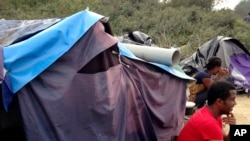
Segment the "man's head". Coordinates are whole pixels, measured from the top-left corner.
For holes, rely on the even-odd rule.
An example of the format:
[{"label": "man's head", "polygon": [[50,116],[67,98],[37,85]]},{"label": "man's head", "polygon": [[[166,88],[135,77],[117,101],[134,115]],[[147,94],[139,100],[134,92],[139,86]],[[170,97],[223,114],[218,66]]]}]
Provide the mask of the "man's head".
[{"label": "man's head", "polygon": [[218,81],[220,82],[214,82],[210,87],[208,90],[207,96],[208,98],[208,105],[214,105],[219,110],[220,114],[229,114],[233,109],[233,108],[236,104],[235,97],[236,99],[236,91],[234,86],[230,83],[222,81]]},{"label": "man's head", "polygon": [[210,74],[216,75],[219,71],[221,68],[222,60],[218,57],[215,56],[211,57],[208,61],[208,62],[205,67],[208,68],[206,69],[212,73]]}]

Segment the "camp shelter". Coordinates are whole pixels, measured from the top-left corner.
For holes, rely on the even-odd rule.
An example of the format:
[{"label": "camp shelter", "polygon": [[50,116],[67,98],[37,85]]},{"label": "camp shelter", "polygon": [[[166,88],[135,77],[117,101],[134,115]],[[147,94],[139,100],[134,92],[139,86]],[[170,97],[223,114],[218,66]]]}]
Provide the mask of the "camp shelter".
[{"label": "camp shelter", "polygon": [[[1,50],[2,65],[6,71],[2,83],[2,99],[3,105],[0,110],[1,127],[0,131],[7,134],[0,134],[10,140],[16,136],[12,129],[19,129],[20,133],[24,132],[24,140],[31,141],[107,141],[164,141],[169,140],[178,134],[182,126],[185,111],[186,95],[186,85],[187,81],[192,79],[175,66],[168,66],[151,62],[146,62],[135,56],[114,38],[108,20],[103,16],[87,10],[84,10],[66,18],[57,20],[53,20],[40,28],[31,32],[29,26],[15,27],[23,31],[22,35],[18,34],[18,38],[13,40],[10,44],[3,42],[4,46]],[[2,32],[12,31],[7,29]],[[8,35],[4,33],[1,35]]]},{"label": "camp shelter", "polygon": [[149,46],[157,46],[153,38],[145,33],[144,33],[140,31],[132,31],[130,32],[123,34],[125,35],[119,36],[117,38],[118,40],[123,43],[127,43],[140,45]]},{"label": "camp shelter", "polygon": [[242,87],[246,89],[250,89],[250,66],[249,64],[250,60],[250,56],[249,52],[239,40],[229,37],[219,36],[212,39],[205,43],[197,49],[198,50],[191,55],[191,56],[184,59],[180,61],[180,65],[183,69],[185,73],[191,76],[192,75],[196,72],[204,69],[204,67],[208,61],[212,56],[217,56],[221,58],[222,60],[222,67],[228,68],[229,70],[229,76],[225,77],[224,81],[228,81],[236,85],[238,89]]}]

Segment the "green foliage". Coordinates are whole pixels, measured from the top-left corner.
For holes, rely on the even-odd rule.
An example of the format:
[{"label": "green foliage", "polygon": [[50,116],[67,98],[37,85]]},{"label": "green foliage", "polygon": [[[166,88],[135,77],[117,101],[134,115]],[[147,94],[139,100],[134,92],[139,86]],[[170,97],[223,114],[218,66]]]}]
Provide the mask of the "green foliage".
[{"label": "green foliage", "polygon": [[[209,40],[217,36],[227,36],[235,38],[239,40],[250,50],[250,42],[249,37],[250,25],[242,21],[242,18],[235,14],[234,11],[229,10],[211,11],[211,4],[222,0],[217,1],[209,0],[175,0],[176,3],[179,2],[179,6],[171,4],[161,3],[151,0],[0,0],[0,18],[9,19],[32,19],[55,18],[59,18],[68,16],[85,9],[89,7],[90,11],[93,11],[102,15],[110,17],[110,23],[114,34],[118,36],[123,35],[128,32],[138,30],[143,32],[153,37],[159,46],[163,47],[178,46],[176,47],[185,46],[186,51],[182,50],[182,56],[188,56],[204,43]],[[209,5],[204,5],[205,3]]]},{"label": "green foliage", "polygon": [[182,7],[180,6],[185,7],[196,6],[206,10],[211,10],[213,6],[214,0],[171,0],[171,2],[169,4],[170,6],[175,7]]},{"label": "green foliage", "polygon": [[242,17],[246,16],[250,11],[250,0],[242,0],[235,8],[235,13]]}]

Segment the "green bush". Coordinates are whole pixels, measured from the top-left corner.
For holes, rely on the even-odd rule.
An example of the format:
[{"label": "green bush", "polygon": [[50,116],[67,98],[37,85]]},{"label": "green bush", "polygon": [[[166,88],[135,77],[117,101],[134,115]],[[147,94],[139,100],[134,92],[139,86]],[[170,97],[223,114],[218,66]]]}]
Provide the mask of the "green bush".
[{"label": "green bush", "polygon": [[32,19],[55,18],[59,18],[68,16],[85,9],[89,7],[90,10],[105,16],[110,17],[110,22],[114,35],[121,36],[128,32],[138,30],[147,34],[154,38],[157,44],[162,47],[178,46],[177,47],[185,46],[186,51],[182,51],[182,56],[188,56],[204,43],[217,36],[227,36],[235,38],[239,40],[250,50],[250,42],[249,38],[250,24],[247,24],[231,10],[210,11],[208,8],[203,8],[195,6],[189,7],[184,7],[180,6],[176,7],[150,0],[35,0],[37,1],[29,0],[5,0],[0,2],[0,11],[1,13],[0,18],[11,19]]}]

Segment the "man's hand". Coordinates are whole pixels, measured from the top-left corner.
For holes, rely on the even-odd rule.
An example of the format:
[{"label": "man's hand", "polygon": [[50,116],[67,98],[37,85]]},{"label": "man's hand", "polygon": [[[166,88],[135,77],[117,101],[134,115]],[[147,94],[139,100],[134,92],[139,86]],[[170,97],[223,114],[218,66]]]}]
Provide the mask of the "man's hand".
[{"label": "man's hand", "polygon": [[229,114],[225,117],[223,117],[223,122],[226,124],[235,125],[236,124],[236,120],[234,115],[235,114],[231,113]]},{"label": "man's hand", "polygon": [[230,74],[229,73],[228,69],[224,68],[221,68],[219,71],[218,75],[223,76]]}]

